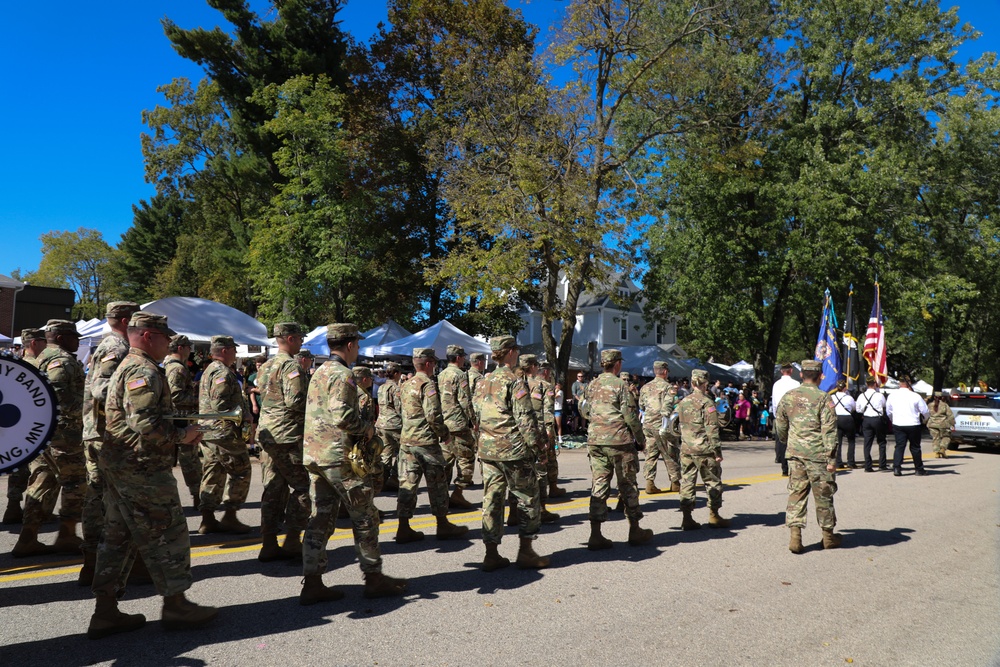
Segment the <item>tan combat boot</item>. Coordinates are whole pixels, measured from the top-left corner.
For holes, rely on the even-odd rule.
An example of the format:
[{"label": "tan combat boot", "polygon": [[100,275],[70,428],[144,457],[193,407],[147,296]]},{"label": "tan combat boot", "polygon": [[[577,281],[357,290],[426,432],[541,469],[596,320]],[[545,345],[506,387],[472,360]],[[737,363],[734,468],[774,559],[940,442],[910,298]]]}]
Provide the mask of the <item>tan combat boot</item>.
[{"label": "tan combat boot", "polygon": [[530,537],[521,537],[519,551],[516,560],[517,567],[521,569],[541,569],[547,567],[550,563],[550,558],[538,555],[533,549],[533,545],[534,538]]},{"label": "tan combat boot", "polygon": [[823,529],[823,535],[822,544],[824,549],[832,549],[839,548],[842,543],[842,536],[833,532],[833,529]]},{"label": "tan combat boot", "polygon": [[452,524],[445,516],[437,517],[437,522],[436,539],[441,540],[455,539],[464,536],[469,530],[468,526]]},{"label": "tan combat boot", "polygon": [[794,554],[803,554],[804,549],[801,537],[801,526],[790,526],[790,535],[789,550]]},{"label": "tan combat boot", "polygon": [[682,530],[687,531],[696,530],[701,528],[701,524],[695,521],[692,516],[693,508],[682,508],[683,518],[681,526]]},{"label": "tan combat boot", "polygon": [[202,535],[206,534],[222,532],[222,529],[215,517],[214,511],[201,509],[202,521],[197,532]]},{"label": "tan combat boot", "polygon": [[53,552],[64,554],[78,554],[83,541],[80,537],[76,535],[76,529],[77,521],[68,519],[61,519],[56,540],[52,546]]},{"label": "tan combat boot", "polygon": [[456,508],[462,510],[469,510],[474,508],[473,504],[463,497],[463,490],[457,486],[449,498],[449,507]]},{"label": "tan combat boot", "polygon": [[201,628],[218,616],[218,609],[210,606],[202,606],[187,600],[183,593],[165,596],[161,614],[161,621],[165,630],[183,630]]},{"label": "tan combat boot", "polygon": [[19,502],[12,500],[8,500],[8,504],[1,521],[0,522],[4,525],[14,525],[22,523],[23,519],[23,510]]},{"label": "tan combat boot", "polygon": [[96,609],[90,620],[87,635],[89,639],[100,639],[114,634],[136,630],[142,628],[145,624],[146,618],[141,614],[128,615],[119,611],[116,598],[102,595],[96,597]]},{"label": "tan combat boot", "polygon": [[679,493],[680,489],[680,485],[679,481],[673,481],[675,482],[671,482],[671,486],[670,487],[669,492],[674,493]]},{"label": "tan combat boot", "polygon": [[328,587],[323,584],[322,575],[316,574],[314,575],[305,575],[302,588],[299,599],[299,604],[303,606],[308,606],[321,602],[336,601],[344,598],[344,593],[340,590]]},{"label": "tan combat boot", "polygon": [[88,587],[92,586],[96,565],[96,552],[83,551],[83,565],[78,576],[78,585]]},{"label": "tan combat boot", "polygon": [[415,530],[410,527],[409,518],[400,518],[398,528],[394,539],[396,543],[402,544],[420,541],[424,539],[424,533]]},{"label": "tan combat boot", "polygon": [[39,542],[37,538],[37,526],[33,526],[23,525],[17,541],[12,549],[11,554],[14,558],[19,558],[52,554],[56,552],[53,547]]},{"label": "tan combat boot", "polygon": [[548,494],[549,498],[563,497],[567,495],[566,489],[558,486],[556,482],[549,482],[549,487]]},{"label": "tan combat boot", "polygon": [[278,544],[276,535],[270,532],[262,536],[262,547],[257,557],[260,562],[269,562],[281,560],[288,560],[293,559],[294,555],[283,550]]},{"label": "tan combat boot", "polygon": [[727,528],[731,526],[731,521],[720,516],[717,509],[710,509],[709,527],[714,528]]},{"label": "tan combat boot", "polygon": [[364,575],[365,581],[363,596],[369,599],[398,596],[405,594],[407,583],[406,579],[399,579],[387,576],[381,573],[368,573]]},{"label": "tan combat boot", "polygon": [[650,529],[645,529],[640,527],[638,519],[629,519],[629,527],[628,543],[633,546],[643,545],[651,541],[653,536],[653,531]]},{"label": "tan combat boot", "polygon": [[558,522],[560,518],[558,514],[552,512],[547,509],[544,503],[541,506],[540,520],[542,524],[543,523],[549,524]]},{"label": "tan combat boot", "polygon": [[645,490],[646,493],[652,495],[661,494],[665,492],[656,486],[653,480],[649,479],[651,480],[647,480]]},{"label": "tan combat boot", "polygon": [[252,530],[250,526],[242,523],[238,520],[235,509],[230,508],[225,510],[223,517],[218,523],[219,526],[224,532],[236,534],[247,534]]},{"label": "tan combat boot", "polygon": [[482,569],[485,572],[490,572],[510,566],[510,560],[504,557],[499,554],[497,544],[485,543],[486,555],[483,562]]},{"label": "tan combat boot", "polygon": [[613,542],[602,535],[601,526],[602,522],[591,520],[591,533],[587,545],[588,550],[595,551],[609,549],[613,547]]}]

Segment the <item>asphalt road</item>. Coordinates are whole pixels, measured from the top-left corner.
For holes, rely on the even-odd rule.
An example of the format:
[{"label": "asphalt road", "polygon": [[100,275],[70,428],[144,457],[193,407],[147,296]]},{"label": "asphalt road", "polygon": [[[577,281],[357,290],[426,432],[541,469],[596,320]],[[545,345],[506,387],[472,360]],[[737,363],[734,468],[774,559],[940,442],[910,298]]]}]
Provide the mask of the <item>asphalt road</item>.
[{"label": "asphalt road", "polygon": [[[1000,453],[963,449],[946,460],[927,459],[928,477],[850,471],[839,475],[836,508],[845,548],[823,552],[811,504],[804,555],[791,555],[783,516],[787,494],[769,443],[754,442],[726,446],[724,515],[733,517],[732,529],[681,532],[677,494],[643,496],[644,524],[656,532],[652,545],[630,548],[625,542],[627,523],[619,513],[604,532],[617,543],[611,551],[587,552],[589,470],[584,450],[563,450],[559,465],[572,493],[570,501],[550,506],[561,515],[560,525],[544,527],[536,550],[552,555],[552,567],[538,572],[511,568],[488,574],[477,569],[483,555],[477,512],[452,515],[472,528],[468,541],[394,544],[395,512],[390,511],[381,534],[386,573],[410,579],[409,596],[394,600],[364,600],[348,524],[342,521],[330,543],[330,571],[324,581],[347,592],[343,601],[307,607],[297,605],[301,570],[284,563],[259,564],[255,540],[193,535],[193,600],[223,608],[213,627],[186,633],[166,633],[158,624],[160,601],[151,586],[132,587],[120,606],[128,613],[144,612],[151,621],[141,631],[93,642],[83,636],[94,604],[89,591],[75,584],[79,560],[38,559],[14,560],[8,555],[17,533],[5,526],[0,533],[0,665],[39,665],[623,665],[1000,665],[1000,594],[998,568]],[[257,478],[242,520],[258,525],[260,488]],[[500,551],[512,559],[517,549],[516,529],[510,528]],[[424,494],[415,526],[433,532]],[[376,501],[383,510],[394,510],[394,497],[383,495]],[[708,520],[702,490],[695,518]],[[196,530],[199,517],[189,511],[189,527]],[[41,539],[54,540],[54,523]]]}]

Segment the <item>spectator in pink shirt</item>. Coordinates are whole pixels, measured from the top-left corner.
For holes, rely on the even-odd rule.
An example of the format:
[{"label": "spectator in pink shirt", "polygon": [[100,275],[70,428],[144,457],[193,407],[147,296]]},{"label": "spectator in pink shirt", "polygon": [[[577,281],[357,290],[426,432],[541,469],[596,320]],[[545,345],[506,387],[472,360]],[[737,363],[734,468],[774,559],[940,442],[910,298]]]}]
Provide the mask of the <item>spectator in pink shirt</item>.
[{"label": "spectator in pink shirt", "polygon": [[747,399],[744,392],[742,390],[738,395],[738,399],[736,403],[734,414],[738,438],[742,440],[750,437],[748,420],[751,408],[751,404]]}]

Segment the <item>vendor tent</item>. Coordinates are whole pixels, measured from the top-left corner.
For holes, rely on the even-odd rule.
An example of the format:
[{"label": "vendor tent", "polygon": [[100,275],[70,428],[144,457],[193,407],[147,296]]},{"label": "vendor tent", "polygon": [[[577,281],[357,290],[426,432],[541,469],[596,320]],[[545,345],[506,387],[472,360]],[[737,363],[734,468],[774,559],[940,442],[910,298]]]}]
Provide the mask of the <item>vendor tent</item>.
[{"label": "vendor tent", "polygon": [[[589,371],[590,367],[588,359],[588,349],[587,345],[572,345],[570,354],[569,365],[569,371]],[[554,364],[555,360],[548,360],[544,348],[544,343],[539,342],[520,346],[520,354],[532,354],[536,355],[539,361],[550,361]]]},{"label": "vendor tent", "polygon": [[265,325],[243,312],[220,303],[195,297],[169,297],[144,304],[141,310],[168,317],[168,327],[177,333],[185,335],[194,342],[208,343],[214,335],[230,335],[238,345],[268,346],[268,333]]},{"label": "vendor tent", "polygon": [[[359,355],[366,357],[376,357],[375,348],[380,345],[384,345],[395,342],[412,334],[397,323],[391,319],[383,324],[368,331],[362,333],[363,338]],[[326,339],[327,326],[323,325],[313,330],[305,337],[302,348],[308,350],[318,357],[327,357],[331,354]]]},{"label": "vendor tent", "polygon": [[410,357],[414,348],[433,348],[440,359],[445,359],[447,346],[452,344],[462,346],[468,355],[477,352],[490,354],[491,350],[489,345],[462,331],[447,321],[441,321],[419,332],[387,344],[371,346],[365,345],[366,341],[362,341],[361,355],[372,357],[386,357],[391,356]]},{"label": "vendor tent", "polygon": [[933,393],[933,386],[923,380],[919,380],[913,384],[911,388],[914,392],[922,395],[929,398]]},{"label": "vendor tent", "polygon": [[666,362],[668,366],[668,376],[676,378],[690,376],[690,368],[672,355],[656,345],[647,346],[625,346],[620,349],[623,358],[622,371],[645,377],[652,377],[654,373],[653,362],[660,361]]}]

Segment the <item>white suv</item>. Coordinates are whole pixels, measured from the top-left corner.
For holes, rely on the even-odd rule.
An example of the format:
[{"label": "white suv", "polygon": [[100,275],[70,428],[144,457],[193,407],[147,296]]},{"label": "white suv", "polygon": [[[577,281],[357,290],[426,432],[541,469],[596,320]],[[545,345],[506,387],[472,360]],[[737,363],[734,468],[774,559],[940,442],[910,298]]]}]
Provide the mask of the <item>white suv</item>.
[{"label": "white suv", "polygon": [[1000,444],[1000,393],[992,392],[963,392],[953,389],[949,397],[949,403],[955,415],[955,424],[952,434],[952,445],[962,444],[977,445],[989,444],[994,445]]}]

